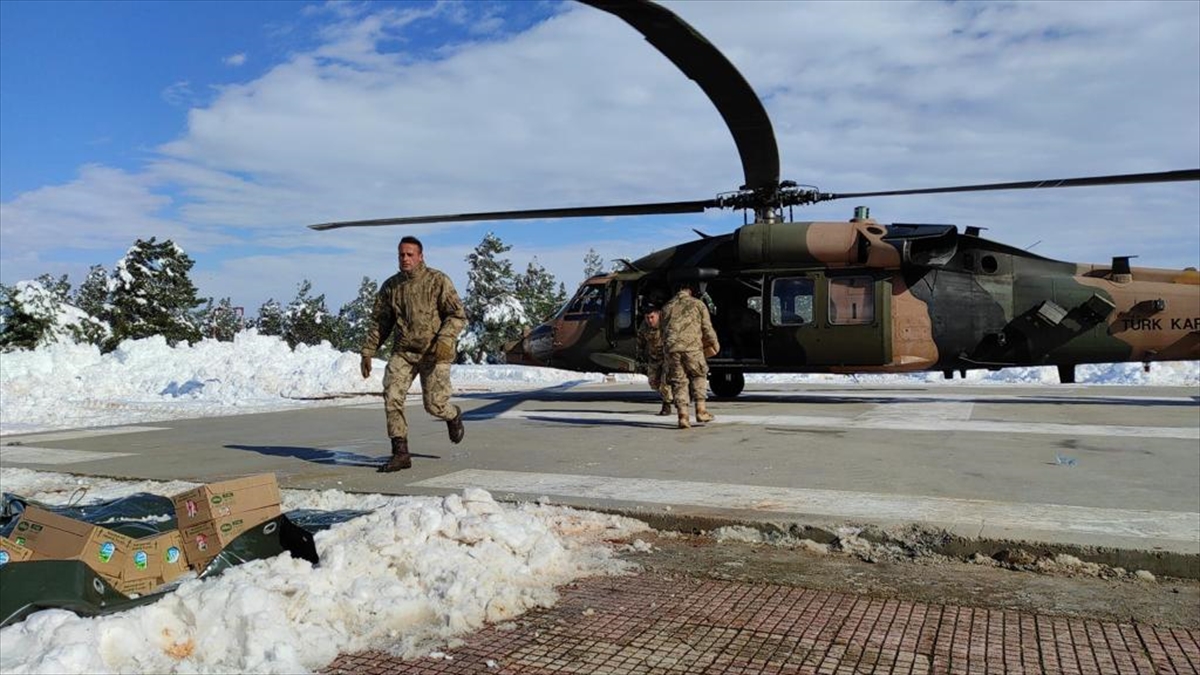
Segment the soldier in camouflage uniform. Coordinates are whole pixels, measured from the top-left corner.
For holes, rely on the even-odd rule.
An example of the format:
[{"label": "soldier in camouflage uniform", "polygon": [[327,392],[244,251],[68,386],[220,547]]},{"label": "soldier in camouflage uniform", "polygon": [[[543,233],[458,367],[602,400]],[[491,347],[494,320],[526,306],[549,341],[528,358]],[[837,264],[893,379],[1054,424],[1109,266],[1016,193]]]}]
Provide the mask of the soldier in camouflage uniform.
[{"label": "soldier in camouflage uniform", "polygon": [[422,242],[411,236],[404,236],[398,247],[399,272],[385,281],[376,296],[367,334],[361,349],[361,373],[367,379],[372,371],[372,359],[389,334],[393,334],[393,346],[383,379],[387,431],[391,441],[391,459],[379,468],[379,472],[391,472],[412,467],[407,440],[408,428],[404,410],[405,398],[415,376],[420,376],[424,409],[432,415],[446,421],[450,440],[458,444],[465,434],[461,409],[450,404],[450,369],[456,355],[457,339],[466,322],[465,310],[449,277],[440,271],[425,267]]},{"label": "soldier in camouflage uniform", "polygon": [[647,304],[647,311],[644,317],[644,322],[637,334],[638,359],[643,365],[645,374],[648,376],[650,387],[660,394],[662,402],[661,410],[656,414],[663,416],[671,414],[672,388],[667,376],[662,345],[662,336],[660,323],[661,311],[657,306]]},{"label": "soldier in camouflage uniform", "polygon": [[661,318],[664,346],[664,355],[678,418],[678,427],[682,429],[690,428],[689,413],[689,383],[696,400],[696,418],[701,424],[715,418],[706,410],[707,380],[708,369],[706,358],[716,355],[719,350],[719,343],[706,305],[696,297],[699,288],[684,285],[663,309]]}]

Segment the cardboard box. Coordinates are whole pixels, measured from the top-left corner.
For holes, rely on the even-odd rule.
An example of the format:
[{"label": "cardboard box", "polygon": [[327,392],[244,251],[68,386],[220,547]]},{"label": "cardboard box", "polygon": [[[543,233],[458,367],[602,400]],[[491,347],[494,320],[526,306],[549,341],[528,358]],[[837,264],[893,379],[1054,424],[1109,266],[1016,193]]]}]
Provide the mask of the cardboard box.
[{"label": "cardboard box", "polygon": [[126,535],[95,525],[56,514],[30,505],[25,509],[12,532],[13,541],[33,551],[30,560],[81,560],[97,572],[108,577],[118,578],[130,554],[134,540]]},{"label": "cardboard box", "polygon": [[178,526],[181,531],[191,526],[215,519],[231,516],[279,504],[281,500],[279,489],[274,474],[261,474],[237,479],[207,484],[173,497]]},{"label": "cardboard box", "polygon": [[145,595],[151,592],[163,583],[159,578],[141,578],[133,580],[122,580],[113,584],[118,591],[128,596],[136,596]]},{"label": "cardboard box", "polygon": [[189,564],[183,544],[182,533],[178,530],[172,530],[153,537],[157,547],[157,554],[161,570],[159,576],[161,583],[168,583],[185,574],[189,571]]},{"label": "cardboard box", "polygon": [[118,576],[121,580],[130,581],[141,579],[153,579],[161,576],[162,566],[160,557],[158,552],[157,537],[150,536],[134,540],[131,545],[130,554],[126,559]]},{"label": "cardboard box", "polygon": [[170,531],[133,540],[130,554],[118,576],[122,581],[132,581],[140,579],[160,579],[163,583],[173,580],[188,570],[186,555],[183,550],[181,533],[177,530]]},{"label": "cardboard box", "polygon": [[18,562],[28,560],[32,557],[33,553],[29,548],[21,545],[14,541],[0,535],[0,566],[12,562]]},{"label": "cardboard box", "polygon": [[266,507],[202,522],[183,529],[183,547],[188,561],[195,570],[200,571],[227,545],[239,535],[255,526],[279,516],[281,512],[278,503]]}]

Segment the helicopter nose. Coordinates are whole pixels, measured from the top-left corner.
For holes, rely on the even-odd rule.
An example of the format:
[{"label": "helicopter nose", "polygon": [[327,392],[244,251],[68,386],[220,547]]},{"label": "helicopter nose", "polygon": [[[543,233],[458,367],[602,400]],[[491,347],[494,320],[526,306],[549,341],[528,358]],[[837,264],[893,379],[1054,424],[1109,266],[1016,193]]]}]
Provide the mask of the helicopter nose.
[{"label": "helicopter nose", "polygon": [[553,333],[553,326],[543,323],[528,331],[520,338],[505,345],[506,363],[520,365],[549,366],[550,354],[545,348],[549,343],[549,338]]}]

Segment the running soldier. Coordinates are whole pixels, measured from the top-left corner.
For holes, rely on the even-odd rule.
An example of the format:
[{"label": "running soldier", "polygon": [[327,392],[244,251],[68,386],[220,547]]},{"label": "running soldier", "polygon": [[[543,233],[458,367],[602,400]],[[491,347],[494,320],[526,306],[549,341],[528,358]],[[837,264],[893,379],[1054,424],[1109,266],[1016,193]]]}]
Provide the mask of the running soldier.
[{"label": "running soldier", "polygon": [[662,335],[660,323],[661,311],[655,304],[647,304],[643,325],[637,333],[638,361],[643,364],[644,371],[648,378],[650,387],[661,395],[662,407],[657,414],[661,416],[669,415],[672,410],[672,389],[667,376],[662,345]]},{"label": "running soldier", "polygon": [[361,349],[361,375],[368,379],[372,370],[372,359],[390,333],[393,337],[392,355],[388,359],[383,381],[387,429],[391,442],[391,458],[377,470],[387,473],[409,468],[412,464],[407,438],[408,428],[404,408],[406,396],[414,378],[419,375],[425,411],[446,422],[451,443],[458,444],[465,435],[461,408],[449,404],[451,390],[450,371],[457,352],[457,339],[466,322],[465,310],[449,277],[440,271],[425,267],[421,242],[413,236],[404,236],[398,246],[399,272],[385,281],[376,296],[367,334]]},{"label": "running soldier", "polygon": [[696,400],[696,420],[701,424],[715,419],[706,409],[708,367],[706,359],[719,353],[719,344],[706,304],[697,298],[698,287],[691,285],[683,285],[672,299],[663,307],[661,320],[664,345],[664,355],[678,418],[678,428],[685,429],[690,428],[689,399],[689,383]]}]

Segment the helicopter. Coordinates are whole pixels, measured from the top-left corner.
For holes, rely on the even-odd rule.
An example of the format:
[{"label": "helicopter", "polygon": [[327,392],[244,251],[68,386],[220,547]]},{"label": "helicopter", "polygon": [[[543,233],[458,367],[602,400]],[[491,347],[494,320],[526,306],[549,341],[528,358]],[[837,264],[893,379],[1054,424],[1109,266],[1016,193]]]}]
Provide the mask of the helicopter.
[{"label": "helicopter", "polygon": [[780,178],[780,161],[772,124],[758,96],[733,64],[702,35],[673,12],[649,0],[579,0],[625,21],[699,86],[720,113],[737,146],[745,181],[739,189],[702,200],[467,213],[319,223],[313,229],[485,221],[700,213],[710,209],[737,209],[746,214],[742,225],[729,234],[709,235],[696,230],[699,238],[623,262],[621,270],[590,277],[555,314],[506,347],[507,362],[586,372],[637,373],[636,334],[643,315],[685,285],[698,289],[709,306],[722,349],[709,359],[710,387],[717,397],[735,397],[744,390],[746,373],[908,373],[940,370],[948,379],[971,370],[1027,366],[1056,366],[1061,383],[1074,383],[1079,364],[1200,360],[1200,270],[1131,267],[1131,256],[1114,256],[1108,264],[1082,264],[1055,260],[981,236],[981,228],[945,224],[876,222],[866,206],[855,206],[849,221],[795,222],[793,208],[833,200],[908,195],[1200,181],[1200,169],[881,191],[833,193]]}]

